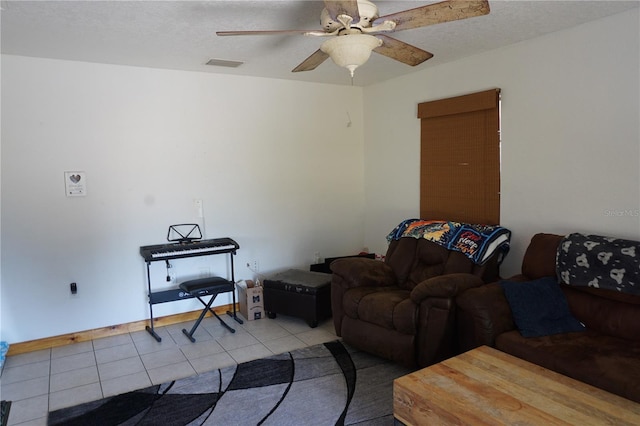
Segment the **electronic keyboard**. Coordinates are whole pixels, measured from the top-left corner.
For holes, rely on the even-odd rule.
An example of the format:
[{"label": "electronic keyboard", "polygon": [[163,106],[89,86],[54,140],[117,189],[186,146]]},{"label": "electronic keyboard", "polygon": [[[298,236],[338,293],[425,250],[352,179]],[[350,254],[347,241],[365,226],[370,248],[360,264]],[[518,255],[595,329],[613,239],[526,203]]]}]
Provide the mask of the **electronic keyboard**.
[{"label": "electronic keyboard", "polygon": [[238,243],[230,238],[215,238],[217,239],[199,240],[193,240],[182,242],[144,246],[140,246],[140,253],[144,260],[148,262],[159,260],[166,260],[182,258],[227,253],[234,253],[239,247]]}]

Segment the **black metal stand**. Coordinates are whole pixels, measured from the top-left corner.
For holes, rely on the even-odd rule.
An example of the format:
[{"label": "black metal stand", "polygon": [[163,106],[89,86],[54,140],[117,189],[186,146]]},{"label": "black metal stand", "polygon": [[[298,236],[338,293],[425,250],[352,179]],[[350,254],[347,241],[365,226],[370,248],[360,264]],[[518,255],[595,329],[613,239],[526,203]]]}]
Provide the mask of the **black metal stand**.
[{"label": "black metal stand", "polygon": [[[240,324],[243,324],[243,320],[237,316],[236,305],[236,301],[235,290],[233,293],[233,311],[226,311],[227,315],[231,316],[234,320]],[[234,267],[234,260],[232,255],[230,259],[231,265],[231,272],[232,280],[235,284]]]},{"label": "black metal stand", "polygon": [[152,262],[146,262],[147,272],[148,298],[149,296],[150,320],[150,325],[145,327],[146,331],[150,333],[154,337],[157,342],[161,342],[162,338],[155,332],[154,325],[153,307],[152,296],[151,286],[150,263]]}]

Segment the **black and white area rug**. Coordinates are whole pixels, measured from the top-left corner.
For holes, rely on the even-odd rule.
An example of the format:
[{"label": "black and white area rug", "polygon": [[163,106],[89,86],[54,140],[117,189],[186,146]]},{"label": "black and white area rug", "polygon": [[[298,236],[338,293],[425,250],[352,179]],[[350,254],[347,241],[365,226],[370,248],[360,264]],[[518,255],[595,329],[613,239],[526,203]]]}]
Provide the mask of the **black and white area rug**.
[{"label": "black and white area rug", "polygon": [[394,424],[392,387],[393,379],[409,373],[407,369],[390,362],[356,350],[339,341],[335,341],[225,368],[100,400],[49,412],[48,425],[278,425],[390,425]]}]

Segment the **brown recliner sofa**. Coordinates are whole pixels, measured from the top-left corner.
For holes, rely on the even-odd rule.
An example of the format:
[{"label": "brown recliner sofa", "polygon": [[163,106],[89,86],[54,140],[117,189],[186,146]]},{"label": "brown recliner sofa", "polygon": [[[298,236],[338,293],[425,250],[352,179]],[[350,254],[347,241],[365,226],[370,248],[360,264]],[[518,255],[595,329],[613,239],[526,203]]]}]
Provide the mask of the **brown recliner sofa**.
[{"label": "brown recliner sofa", "polygon": [[[514,320],[511,307],[500,283],[492,283],[481,287],[471,289],[457,298],[459,335],[461,350],[469,350],[480,345],[487,345],[562,374],[640,403],[640,296],[601,288],[571,286],[558,283],[566,299],[571,315],[586,326],[583,331],[562,333],[532,337],[523,337]],[[546,277],[552,277],[557,283],[556,270],[556,256],[563,236],[551,234],[537,234],[532,239],[526,251],[522,265],[522,273],[508,279],[517,282],[529,282]]]},{"label": "brown recliner sofa", "polygon": [[417,366],[423,367],[449,357],[457,352],[455,313],[455,297],[464,290],[495,280],[498,276],[498,257],[492,258],[482,266],[475,264],[462,253],[450,250],[427,240],[408,237],[390,242],[384,261],[362,258],[338,259],[331,263],[332,277],[331,295],[333,319],[336,332],[347,343],[362,350],[397,362],[411,368]]}]

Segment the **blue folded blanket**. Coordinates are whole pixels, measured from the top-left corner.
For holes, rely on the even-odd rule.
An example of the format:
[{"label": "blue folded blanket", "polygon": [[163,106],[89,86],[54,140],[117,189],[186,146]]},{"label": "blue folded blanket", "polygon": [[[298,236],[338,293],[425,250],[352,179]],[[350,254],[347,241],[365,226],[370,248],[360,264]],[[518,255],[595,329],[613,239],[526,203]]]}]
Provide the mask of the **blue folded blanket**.
[{"label": "blue folded blanket", "polygon": [[404,237],[423,238],[440,245],[450,250],[458,251],[464,254],[475,263],[481,265],[487,262],[494,254],[498,255],[498,262],[502,262],[510,247],[510,241],[511,231],[501,226],[473,224],[445,221],[413,219],[407,219],[394,228],[387,236],[387,241],[397,240]]}]

